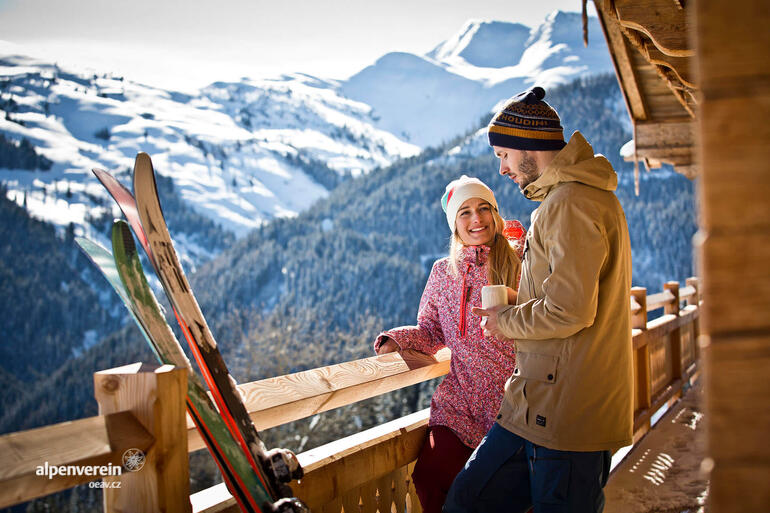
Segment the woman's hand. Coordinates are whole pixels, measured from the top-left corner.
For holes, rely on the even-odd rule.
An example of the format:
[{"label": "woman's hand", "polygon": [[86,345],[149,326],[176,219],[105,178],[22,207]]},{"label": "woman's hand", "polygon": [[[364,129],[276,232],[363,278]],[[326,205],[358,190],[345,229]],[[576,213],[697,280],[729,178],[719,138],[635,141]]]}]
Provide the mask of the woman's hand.
[{"label": "woman's hand", "polygon": [[517,301],[517,295],[518,297],[517,291],[509,287],[506,287],[507,293],[507,303],[510,305],[516,305]]},{"label": "woman's hand", "polygon": [[377,355],[380,355],[392,352],[400,351],[400,348],[396,342],[390,337],[386,337],[384,341],[378,348],[376,351]]}]

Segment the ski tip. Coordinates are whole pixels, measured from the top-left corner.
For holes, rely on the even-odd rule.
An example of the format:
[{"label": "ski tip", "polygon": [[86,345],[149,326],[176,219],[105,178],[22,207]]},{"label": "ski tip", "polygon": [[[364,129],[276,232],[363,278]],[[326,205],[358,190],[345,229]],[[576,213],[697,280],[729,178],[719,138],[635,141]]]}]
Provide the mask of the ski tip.
[{"label": "ski tip", "polygon": [[150,156],[145,152],[138,152],[135,161],[135,169],[139,166],[148,166],[152,169],[152,164]]},{"label": "ski tip", "polygon": [[123,220],[116,219],[113,223],[112,233],[113,247],[119,242],[121,243],[124,251],[127,255],[133,255],[136,251],[136,246],[129,225]]}]

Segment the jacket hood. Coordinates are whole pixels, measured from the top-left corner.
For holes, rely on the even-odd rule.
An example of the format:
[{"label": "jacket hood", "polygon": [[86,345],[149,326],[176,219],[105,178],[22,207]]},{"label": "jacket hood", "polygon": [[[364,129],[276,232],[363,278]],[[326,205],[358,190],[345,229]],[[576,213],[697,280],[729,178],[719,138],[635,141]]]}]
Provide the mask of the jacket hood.
[{"label": "jacket hood", "polygon": [[572,182],[577,182],[604,190],[613,191],[617,188],[618,180],[616,173],[607,159],[601,155],[595,155],[592,147],[579,132],[575,131],[566,146],[557,154],[538,179],[528,185],[522,192],[529,199],[535,201],[542,201],[553,187],[561,183]]}]

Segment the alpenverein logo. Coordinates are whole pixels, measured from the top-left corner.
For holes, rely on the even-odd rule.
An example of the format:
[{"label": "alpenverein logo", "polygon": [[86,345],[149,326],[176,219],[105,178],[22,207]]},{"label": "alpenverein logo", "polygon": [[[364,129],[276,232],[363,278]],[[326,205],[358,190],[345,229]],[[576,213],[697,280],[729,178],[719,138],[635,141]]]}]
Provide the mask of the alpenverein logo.
[{"label": "alpenverein logo", "polygon": [[142,469],[146,461],[145,454],[139,449],[132,448],[125,451],[122,457],[123,467],[128,471],[132,472],[136,472]]}]

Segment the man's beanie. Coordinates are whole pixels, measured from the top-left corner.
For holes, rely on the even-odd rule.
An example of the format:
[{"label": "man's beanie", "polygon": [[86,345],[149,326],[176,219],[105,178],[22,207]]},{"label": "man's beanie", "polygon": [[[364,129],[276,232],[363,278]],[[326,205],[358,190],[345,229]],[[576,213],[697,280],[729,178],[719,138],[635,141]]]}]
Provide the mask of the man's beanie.
[{"label": "man's beanie", "polygon": [[459,179],[454,180],[447,185],[441,201],[443,210],[444,210],[450,230],[454,233],[457,212],[464,202],[471,198],[479,198],[484,200],[491,204],[496,211],[498,208],[497,203],[493,193],[490,188],[477,178],[462,175]]},{"label": "man's beanie", "polygon": [[563,131],[558,114],[548,103],[544,102],[545,92],[542,87],[536,87],[512,97],[502,110],[493,117],[488,127],[489,146],[496,146],[522,150],[542,151],[547,150],[561,150],[565,145]]}]

